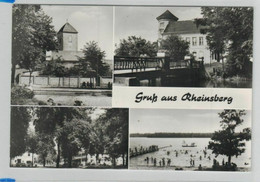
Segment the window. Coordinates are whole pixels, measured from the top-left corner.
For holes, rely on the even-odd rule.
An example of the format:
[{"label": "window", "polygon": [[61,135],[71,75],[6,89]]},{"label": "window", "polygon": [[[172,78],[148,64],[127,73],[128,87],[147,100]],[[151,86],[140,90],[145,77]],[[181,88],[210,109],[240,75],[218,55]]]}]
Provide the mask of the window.
[{"label": "window", "polygon": [[201,46],[205,43],[202,41],[204,41],[203,37],[199,37],[199,45]]},{"label": "window", "polygon": [[187,41],[190,45],[190,37],[186,37],[186,43]]},{"label": "window", "polygon": [[164,26],[164,22],[160,22],[160,28],[163,28]]},{"label": "window", "polygon": [[30,153],[28,153],[28,156],[30,156]]},{"label": "window", "polygon": [[197,37],[192,37],[192,45],[195,46],[197,45]]}]

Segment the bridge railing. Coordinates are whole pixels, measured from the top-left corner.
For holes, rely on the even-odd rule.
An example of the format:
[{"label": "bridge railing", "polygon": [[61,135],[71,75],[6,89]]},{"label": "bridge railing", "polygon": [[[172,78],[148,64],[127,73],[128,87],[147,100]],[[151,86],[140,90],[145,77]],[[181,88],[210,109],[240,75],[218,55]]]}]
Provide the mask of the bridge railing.
[{"label": "bridge railing", "polygon": [[131,57],[115,56],[114,59],[114,70],[130,70],[135,71],[133,70],[140,71],[144,71],[148,68],[154,68],[157,70],[164,69],[185,68],[199,68],[203,65],[203,61],[196,61],[186,60],[176,61],[170,58],[154,57],[153,58],[147,57]]},{"label": "bridge railing", "polygon": [[138,57],[129,57],[115,56],[114,59],[114,70],[126,70],[128,69],[134,71],[132,70],[136,70],[145,71],[145,69],[150,68],[161,69],[164,63],[164,58],[160,58],[154,57],[156,58]]}]

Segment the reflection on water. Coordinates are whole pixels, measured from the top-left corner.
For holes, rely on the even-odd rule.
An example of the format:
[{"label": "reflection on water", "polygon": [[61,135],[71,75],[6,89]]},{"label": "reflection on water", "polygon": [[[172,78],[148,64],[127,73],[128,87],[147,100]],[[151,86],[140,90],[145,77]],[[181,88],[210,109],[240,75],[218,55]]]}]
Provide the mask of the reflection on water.
[{"label": "reflection on water", "polygon": [[[181,167],[185,168],[190,166],[191,157],[194,161],[194,167],[197,168],[200,164],[204,167],[212,167],[213,163],[213,159],[216,159],[221,165],[223,160],[226,162],[228,157],[221,155],[215,157],[211,150],[207,149],[206,151],[207,153],[205,157],[204,152],[206,146],[206,149],[211,138],[156,138],[134,137],[130,137],[130,147],[133,151],[135,147],[140,148],[141,146],[145,148],[154,145],[158,145],[159,148],[172,145],[171,146],[160,150],[156,152],[146,154],[135,157],[130,158],[130,168],[135,169],[149,168],[153,168],[155,166],[151,162],[147,164],[146,158],[156,158],[157,162],[157,166],[159,166],[159,163],[164,157],[166,160],[171,159],[171,167]],[[237,157],[232,157],[232,162],[236,163],[238,167],[250,168],[251,160],[251,143],[249,140],[246,144],[246,148],[245,153]],[[194,143],[198,146],[194,147],[182,147],[183,141],[184,141],[188,144]],[[175,155],[177,151],[178,155]]]},{"label": "reflection on water", "polygon": [[[230,81],[226,80],[202,80],[198,81],[184,80],[167,80],[163,85],[160,78],[157,78],[154,86],[159,87],[199,87],[218,88],[252,88],[252,81],[250,80],[247,81],[243,80],[234,80]],[[150,86],[148,80],[143,80],[141,81],[140,82],[140,86]]]}]

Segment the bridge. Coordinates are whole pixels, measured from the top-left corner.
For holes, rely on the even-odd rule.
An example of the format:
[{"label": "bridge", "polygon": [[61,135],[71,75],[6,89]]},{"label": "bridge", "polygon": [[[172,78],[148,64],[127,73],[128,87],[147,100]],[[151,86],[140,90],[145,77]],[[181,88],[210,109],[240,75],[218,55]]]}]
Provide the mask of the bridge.
[{"label": "bridge", "polygon": [[131,86],[140,86],[140,82],[143,80],[148,80],[148,86],[174,86],[174,84],[178,84],[180,82],[184,83],[185,82],[195,82],[202,78],[205,75],[204,72],[205,71],[203,61],[184,60],[180,61],[176,61],[168,57],[156,57],[152,58],[144,57],[132,57],[114,56],[114,80],[115,84]]}]

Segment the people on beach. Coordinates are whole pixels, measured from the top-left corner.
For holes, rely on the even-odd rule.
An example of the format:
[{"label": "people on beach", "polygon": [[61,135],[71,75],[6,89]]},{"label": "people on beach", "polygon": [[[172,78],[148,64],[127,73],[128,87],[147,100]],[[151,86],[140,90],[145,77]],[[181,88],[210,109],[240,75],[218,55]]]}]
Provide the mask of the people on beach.
[{"label": "people on beach", "polygon": [[155,157],[154,160],[154,166],[157,166],[157,162]]},{"label": "people on beach", "polygon": [[168,159],[167,162],[167,166],[170,166],[171,164],[171,159]]}]

